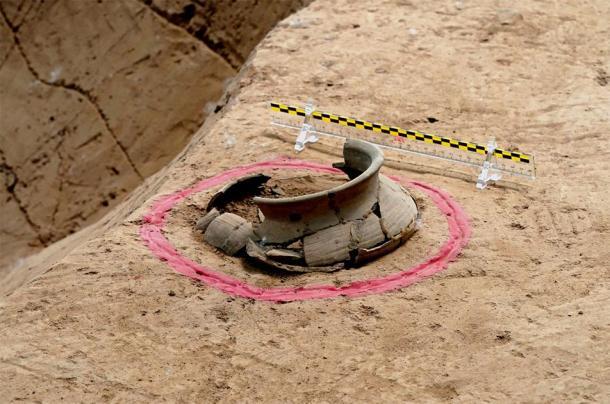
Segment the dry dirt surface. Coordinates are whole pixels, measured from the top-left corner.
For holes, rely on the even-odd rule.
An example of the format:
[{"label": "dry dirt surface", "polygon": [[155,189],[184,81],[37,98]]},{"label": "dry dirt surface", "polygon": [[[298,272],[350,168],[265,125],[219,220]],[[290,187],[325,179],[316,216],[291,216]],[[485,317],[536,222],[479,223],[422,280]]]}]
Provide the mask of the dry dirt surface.
[{"label": "dry dirt surface", "polygon": [[[45,250],[17,275],[26,285],[3,289],[0,307],[0,388],[6,401],[264,402],[609,402],[610,398],[610,148],[607,137],[610,132],[610,2],[603,0],[581,2],[533,1],[403,1],[317,0],[283,21],[265,37],[227,89],[221,102],[178,157],[151,177],[92,228],[77,233]],[[292,153],[287,132],[269,126],[268,102],[301,103],[311,96],[325,110],[415,129],[483,142],[494,135],[500,145],[535,154],[539,176],[529,188],[495,186],[480,193],[471,182],[414,168],[409,157],[385,167],[383,172],[430,183],[451,193],[469,215],[473,235],[460,256],[443,272],[401,290],[355,298],[344,297],[277,304],[235,297],[175,273],[166,263],[154,257],[139,235],[143,215],[158,198],[239,165]],[[184,254],[223,273],[267,287],[341,282],[375,273],[389,273],[411,266],[434,250],[448,236],[442,218],[425,196],[414,192],[423,211],[423,226],[414,239],[390,255],[355,272],[299,275],[287,278],[250,270],[199,243],[190,226],[215,188],[182,200],[169,215],[164,235]],[[307,148],[298,158],[327,163],[340,160],[338,147]],[[119,87],[107,86],[104,97],[124,97],[124,103],[149,101],[149,95],[124,92]],[[84,107],[70,118],[106,127],[86,114],[95,115],[95,107]],[[200,85],[205,76],[185,82],[176,77],[175,86]],[[182,98],[166,99],[165,108],[179,107]],[[25,64],[17,52],[3,64]],[[44,102],[24,93],[23,101]],[[76,109],[77,95],[65,98]],[[3,24],[2,38],[12,34]],[[46,114],[38,125],[48,127]]]}]

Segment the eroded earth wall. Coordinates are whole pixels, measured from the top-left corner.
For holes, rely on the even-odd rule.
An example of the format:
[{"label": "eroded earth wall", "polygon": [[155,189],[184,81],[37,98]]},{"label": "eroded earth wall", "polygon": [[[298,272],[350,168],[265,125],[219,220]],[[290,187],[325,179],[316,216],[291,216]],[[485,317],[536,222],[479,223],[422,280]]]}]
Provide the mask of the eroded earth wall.
[{"label": "eroded earth wall", "polygon": [[140,182],[171,160],[200,126],[222,93],[227,80],[233,77],[255,45],[276,22],[304,4],[306,0],[266,1],[234,1],[229,8],[223,1],[192,2],[179,0],[114,0],[96,1],[66,0],[1,0],[0,6],[0,168],[3,185],[0,189],[1,220],[0,225],[0,268],[18,258],[60,239],[99,218]]}]

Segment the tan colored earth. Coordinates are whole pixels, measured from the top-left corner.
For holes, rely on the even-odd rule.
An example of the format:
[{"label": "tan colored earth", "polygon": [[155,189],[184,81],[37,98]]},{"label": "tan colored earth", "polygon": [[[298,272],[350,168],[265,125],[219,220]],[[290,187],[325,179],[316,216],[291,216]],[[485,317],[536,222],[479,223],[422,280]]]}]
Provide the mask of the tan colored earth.
[{"label": "tan colored earth", "polygon": [[186,144],[208,115],[218,108],[216,104],[228,82],[255,46],[276,22],[307,2],[303,0],[264,1],[260,2],[242,1],[230,6],[223,1],[192,2],[185,0],[87,0],[1,0],[0,5],[0,168],[5,186],[0,190],[3,203],[3,219],[0,225],[0,242],[6,249],[0,257],[0,267],[21,266],[20,258],[54,242],[101,218],[145,178],[166,165]]},{"label": "tan colored earth", "polygon": [[[250,23],[234,24],[224,10],[216,19],[204,5],[187,23],[177,23],[183,2],[104,1],[83,6],[84,2],[2,2],[0,53],[2,167],[6,185],[2,190],[2,253],[13,261],[37,247],[52,242],[88,223],[93,224],[4,269],[0,285],[0,389],[3,401],[221,402],[610,402],[610,59],[610,3],[605,0],[580,2],[534,1],[313,1],[274,27],[246,61],[249,50],[232,52],[242,43],[253,47],[260,39],[244,39],[271,6],[254,1],[262,10]],[[473,237],[458,258],[443,272],[402,289],[382,294],[276,304],[231,296],[176,273],[145,246],[139,235],[143,215],[158,198],[234,167],[292,153],[294,133],[270,126],[269,100],[300,105],[310,97],[324,110],[485,143],[493,135],[501,146],[535,154],[537,179],[527,186],[499,185],[477,192],[472,179],[429,168],[436,162],[388,153],[384,173],[423,181],[448,191],[469,215]],[[254,270],[207,247],[191,228],[213,189],[186,197],[169,215],[165,235],[182,253],[221,272],[266,287],[343,282],[397,272],[427,258],[448,236],[444,219],[428,198],[414,190],[422,209],[422,228],[409,242],[391,254],[356,270],[285,277]],[[340,160],[338,142],[326,139],[297,157],[327,163]],[[247,2],[217,2],[229,14]],[[223,92],[222,80],[232,77],[237,66],[240,70]],[[118,174],[109,173],[105,161],[112,161]],[[214,26],[225,33],[212,36]]]}]

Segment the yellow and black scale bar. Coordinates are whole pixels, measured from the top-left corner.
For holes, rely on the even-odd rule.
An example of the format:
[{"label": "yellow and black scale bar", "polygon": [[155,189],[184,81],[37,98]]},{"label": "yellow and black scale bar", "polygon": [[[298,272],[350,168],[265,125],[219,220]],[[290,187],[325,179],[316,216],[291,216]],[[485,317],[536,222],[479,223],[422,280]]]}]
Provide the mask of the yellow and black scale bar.
[{"label": "yellow and black scale bar", "polygon": [[[335,115],[319,111],[313,111],[311,115],[314,119],[320,120],[327,123],[334,123],[345,126],[398,136],[412,140],[416,140],[476,153],[486,155],[487,151],[486,146],[470,142],[466,142],[450,138],[427,134],[411,130],[407,130],[397,127],[388,126],[352,118]],[[518,152],[509,151],[496,148],[494,151],[494,156],[522,163],[531,163],[531,156]],[[301,108],[273,102],[270,104],[273,111],[287,113],[291,115],[306,117],[305,110]]]}]

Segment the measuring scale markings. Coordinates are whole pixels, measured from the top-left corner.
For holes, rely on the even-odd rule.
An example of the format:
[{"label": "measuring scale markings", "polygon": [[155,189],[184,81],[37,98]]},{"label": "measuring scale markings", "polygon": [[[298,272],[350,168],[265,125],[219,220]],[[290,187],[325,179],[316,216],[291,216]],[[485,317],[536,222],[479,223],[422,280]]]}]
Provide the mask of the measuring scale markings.
[{"label": "measuring scale markings", "polygon": [[[492,169],[511,175],[520,176],[531,179],[535,179],[535,168],[533,156],[519,152],[505,150],[498,148],[492,143],[488,146],[430,134],[338,115],[312,110],[308,122],[310,126],[309,131],[323,135],[345,139],[354,137],[357,131],[359,138],[386,148],[459,163],[478,168],[482,167],[487,160],[492,163]],[[278,103],[271,103],[271,110],[282,113],[273,117],[272,124],[298,130],[303,127],[304,120],[307,116],[305,109]],[[493,154],[487,159],[490,150]]]}]

